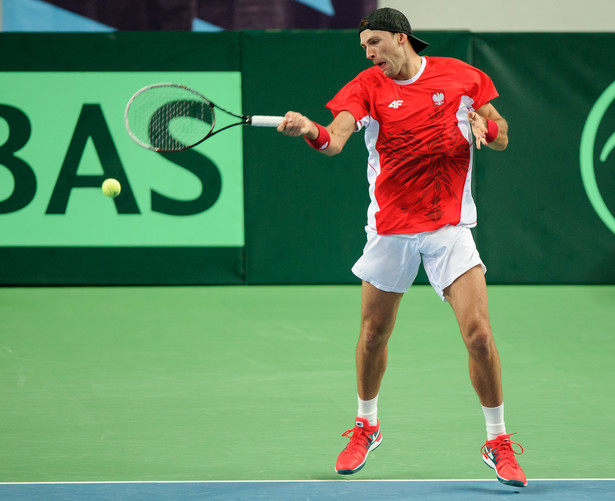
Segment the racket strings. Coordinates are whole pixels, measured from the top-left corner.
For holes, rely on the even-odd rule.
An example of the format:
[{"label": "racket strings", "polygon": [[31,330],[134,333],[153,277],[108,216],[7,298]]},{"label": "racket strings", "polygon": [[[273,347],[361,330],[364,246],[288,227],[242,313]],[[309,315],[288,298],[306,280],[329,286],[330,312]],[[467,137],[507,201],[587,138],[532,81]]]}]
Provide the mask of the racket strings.
[{"label": "racket strings", "polygon": [[129,130],[135,138],[145,146],[161,151],[180,151],[195,145],[200,142],[210,134],[214,127],[215,119],[212,103],[186,88],[172,85],[159,85],[151,88],[135,96],[129,105],[126,118]]},{"label": "racket strings", "polygon": [[206,136],[213,127],[214,121],[213,111],[208,103],[196,101],[181,100],[169,102],[157,108],[149,119],[148,138],[151,145],[155,148],[163,150],[175,150],[184,148],[194,144]]}]

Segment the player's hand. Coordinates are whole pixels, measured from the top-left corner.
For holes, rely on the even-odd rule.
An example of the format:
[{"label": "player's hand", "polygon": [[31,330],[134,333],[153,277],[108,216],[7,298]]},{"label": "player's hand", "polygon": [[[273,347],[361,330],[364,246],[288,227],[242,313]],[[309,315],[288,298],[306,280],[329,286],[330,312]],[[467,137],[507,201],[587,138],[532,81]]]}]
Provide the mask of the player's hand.
[{"label": "player's hand", "polygon": [[295,137],[307,135],[309,139],[315,139],[318,135],[318,130],[311,120],[299,113],[290,111],[285,114],[285,117],[277,128],[278,131],[289,136]]},{"label": "player's hand", "polygon": [[488,131],[486,119],[474,111],[470,111],[468,114],[468,119],[472,129],[472,132],[476,140],[476,145],[477,149],[481,149],[481,145],[487,145],[486,136]]}]

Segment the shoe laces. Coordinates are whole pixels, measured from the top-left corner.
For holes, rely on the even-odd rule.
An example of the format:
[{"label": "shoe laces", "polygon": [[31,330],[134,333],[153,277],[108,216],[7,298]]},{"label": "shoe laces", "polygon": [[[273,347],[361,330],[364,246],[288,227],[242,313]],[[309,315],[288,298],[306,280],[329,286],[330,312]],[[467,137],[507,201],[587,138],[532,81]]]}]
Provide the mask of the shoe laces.
[{"label": "shoe laces", "polygon": [[347,451],[351,451],[359,447],[368,448],[370,440],[366,428],[355,427],[346,431],[342,435],[342,437],[346,437],[350,439],[350,440],[346,448]]},{"label": "shoe laces", "polygon": [[[506,434],[500,435],[495,439],[489,441],[481,447],[481,453],[486,454],[486,447],[489,447],[493,453],[497,464],[501,467],[510,464],[514,466],[518,466],[515,455],[521,455],[524,451],[522,446],[518,443],[510,441],[510,437],[516,433]],[[520,453],[514,450],[513,445],[517,445],[520,449]]]}]

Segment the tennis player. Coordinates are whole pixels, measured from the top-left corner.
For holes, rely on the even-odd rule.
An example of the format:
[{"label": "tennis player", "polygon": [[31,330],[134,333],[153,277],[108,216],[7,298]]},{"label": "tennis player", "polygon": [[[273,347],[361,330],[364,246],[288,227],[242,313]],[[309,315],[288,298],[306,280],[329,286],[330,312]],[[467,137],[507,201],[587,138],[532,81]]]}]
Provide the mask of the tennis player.
[{"label": "tennis player", "polygon": [[418,55],[428,44],[414,36],[407,18],[396,9],[382,8],[371,13],[361,21],[359,29],[360,43],[374,66],[362,72],[342,88],[327,105],[335,119],[325,128],[297,112],[289,111],[277,130],[289,136],[304,136],[309,145],[327,155],[339,154],[353,132],[364,129],[368,156],[367,172],[371,202],[367,216],[367,242],[362,255],[351,270],[362,280],[362,321],[356,353],[358,412],[354,428],[344,433],[350,442],[337,458],[336,471],[341,474],[353,474],[363,467],[370,452],[380,445],[382,438],[377,412],[378,394],[387,363],[387,344],[392,332],[401,298],[416,278],[421,259],[431,284],[441,299],[451,304],[469,355],[470,378],[480,401],[486,422],[487,440],[481,450],[484,462],[495,470],[500,482],[519,487],[527,485],[526,476],[517,462],[510,437],[505,428],[500,362],[489,321],[484,265],[476,248],[470,229],[476,225],[477,213],[470,187],[474,141],[477,149],[505,150],[508,143],[508,124],[491,103],[498,94],[490,78],[483,72],[457,59]]}]

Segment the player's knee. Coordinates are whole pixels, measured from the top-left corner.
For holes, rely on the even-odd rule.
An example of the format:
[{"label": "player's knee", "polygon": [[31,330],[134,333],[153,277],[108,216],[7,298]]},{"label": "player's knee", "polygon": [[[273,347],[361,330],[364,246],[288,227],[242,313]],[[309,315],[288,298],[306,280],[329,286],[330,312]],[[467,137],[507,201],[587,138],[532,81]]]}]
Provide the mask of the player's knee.
[{"label": "player's knee", "polygon": [[376,351],[383,348],[387,343],[392,331],[392,326],[372,321],[364,321],[361,328],[360,341],[365,351]]},{"label": "player's knee", "polygon": [[476,358],[489,358],[492,354],[495,346],[491,329],[487,322],[476,321],[469,325],[463,334],[465,343],[468,350],[471,355]]}]

